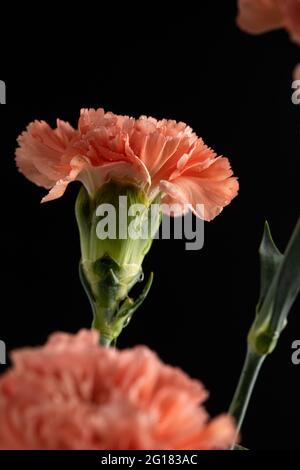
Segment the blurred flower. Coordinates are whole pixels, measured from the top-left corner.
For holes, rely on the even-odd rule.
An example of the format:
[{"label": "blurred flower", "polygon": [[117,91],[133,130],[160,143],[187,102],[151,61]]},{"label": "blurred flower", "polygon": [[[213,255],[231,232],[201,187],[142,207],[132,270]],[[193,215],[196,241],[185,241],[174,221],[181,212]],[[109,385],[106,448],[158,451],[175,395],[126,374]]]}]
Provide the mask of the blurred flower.
[{"label": "blurred flower", "polygon": [[0,377],[0,449],[97,449],[102,450],[175,449],[219,449],[228,447],[234,437],[234,427],[230,417],[224,415],[210,421],[205,409],[201,405],[208,396],[200,382],[191,379],[181,370],[163,364],[154,353],[145,347],[138,347],[122,351],[98,347],[98,333],[83,330],[76,335],[57,333],[51,336],[45,347],[25,349],[13,352],[13,368]]},{"label": "blurred flower", "polygon": [[238,0],[239,11],[237,21],[240,28],[246,32],[253,34],[259,34],[279,28],[286,28],[289,33],[292,40],[300,45],[300,0]]},{"label": "blurred flower", "polygon": [[293,75],[294,80],[300,80],[300,64],[299,64],[294,68]]},{"label": "blurred flower", "polygon": [[[79,180],[84,184],[90,196],[107,181],[111,180],[134,185],[145,190],[150,200],[156,197],[160,192],[163,196],[162,202],[167,204],[178,203],[183,208],[184,204],[190,204],[197,215],[207,220],[213,219],[236,196],[238,189],[237,179],[233,175],[227,158],[217,156],[191,129],[183,123],[165,119],[160,121],[142,116],[138,119],[106,113],[101,109],[82,109],[77,131],[68,124],[58,120],[57,128],[53,130],[44,122],[36,121],[28,126],[27,130],[18,138],[19,147],[16,151],[17,166],[26,177],[37,184],[50,189],[49,193],[42,201],[47,201],[61,197],[70,181]],[[204,204],[204,214],[197,212],[197,204]]]}]

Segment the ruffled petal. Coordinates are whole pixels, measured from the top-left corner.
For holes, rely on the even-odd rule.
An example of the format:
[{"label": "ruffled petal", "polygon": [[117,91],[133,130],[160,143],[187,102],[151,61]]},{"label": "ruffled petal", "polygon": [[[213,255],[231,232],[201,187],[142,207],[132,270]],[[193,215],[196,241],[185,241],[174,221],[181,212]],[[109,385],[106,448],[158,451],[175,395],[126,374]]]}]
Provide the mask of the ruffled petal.
[{"label": "ruffled petal", "polygon": [[70,163],[70,168],[71,168],[69,173],[66,177],[59,180],[54,185],[46,196],[42,198],[41,202],[43,203],[60,198],[64,193],[69,183],[73,182],[74,180],[78,179],[78,176],[82,171],[85,167],[90,166],[86,159],[79,156],[73,157]]},{"label": "ruffled petal", "polygon": [[[126,184],[135,184],[141,187],[147,185],[143,171],[139,172],[139,170],[133,166],[132,162],[120,161],[112,162],[106,163],[100,166],[86,166],[80,174],[77,179],[82,182],[89,193],[91,195],[104,184],[111,180]],[[146,168],[144,172],[147,172]]]},{"label": "ruffled petal", "polygon": [[28,126],[26,131],[21,134],[18,139],[19,146],[16,151],[16,163],[18,168],[28,179],[41,186],[48,188],[54,184],[60,179],[66,177],[69,171],[68,160],[62,161],[62,157],[65,153],[70,143],[77,133],[69,124],[58,120],[56,129],[54,131],[45,121],[35,121]]},{"label": "ruffled petal", "polygon": [[205,220],[209,221],[216,217],[222,210],[224,206],[228,205],[237,194],[239,186],[236,178],[231,176],[232,172],[228,161],[225,157],[220,157],[213,162],[207,169],[198,172],[193,168],[187,171],[180,176],[171,181],[162,181],[160,187],[164,195],[162,202],[169,205],[176,204],[181,204],[183,215],[186,211],[186,207],[190,206],[195,214]]},{"label": "ruffled petal", "polygon": [[111,180],[133,184],[148,192],[148,197],[153,200],[161,190],[165,193],[163,202],[176,201],[180,206],[171,210],[174,215],[181,214],[187,210],[184,206],[190,203],[196,215],[200,213],[196,206],[201,203],[206,204],[206,214],[201,214],[205,219],[209,220],[222,210],[224,205],[228,204],[237,191],[236,179],[227,180],[232,173],[227,160],[218,156],[215,152],[205,145],[202,139],[197,137],[191,128],[182,122],[171,120],[157,120],[153,118],[142,116],[138,119],[106,113],[101,109],[82,109],[78,125],[78,131],[74,131],[69,124],[57,120],[57,128],[53,131],[45,122],[34,122],[19,138],[20,147],[17,151],[17,164],[26,176],[36,183],[52,189],[47,196],[43,198],[43,202],[58,198],[63,194],[68,184],[76,179],[81,180],[91,195],[104,183]]},{"label": "ruffled petal", "polygon": [[31,159],[27,157],[27,153],[23,151],[23,149],[18,148],[16,151],[16,164],[19,171],[29,180],[37,185],[48,189],[52,187],[55,181],[49,178],[38,170]]},{"label": "ruffled petal", "polygon": [[163,173],[165,179],[177,163],[178,158],[180,158],[184,152],[188,151],[196,137],[191,128],[182,123],[171,120],[163,120],[159,121],[143,116],[136,120],[129,136],[129,144],[135,154],[141,159],[148,169],[150,175],[153,180],[153,186],[161,178]]}]

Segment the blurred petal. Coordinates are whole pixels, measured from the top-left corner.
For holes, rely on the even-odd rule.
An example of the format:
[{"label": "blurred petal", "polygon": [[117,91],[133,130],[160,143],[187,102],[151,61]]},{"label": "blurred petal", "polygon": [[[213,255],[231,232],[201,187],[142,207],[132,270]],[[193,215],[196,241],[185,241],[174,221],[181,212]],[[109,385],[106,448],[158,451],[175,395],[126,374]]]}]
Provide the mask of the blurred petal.
[{"label": "blurred petal", "polygon": [[294,80],[300,80],[300,64],[296,64],[298,65],[294,68],[293,75]]},{"label": "blurred petal", "polygon": [[150,450],[188,450],[227,449],[236,434],[231,417],[222,415],[211,420],[203,405],[208,394],[201,382],[192,379],[181,370],[164,364],[154,352],[143,346],[122,350],[99,347],[99,335],[93,330],[82,330],[78,334],[54,333],[44,347],[26,348],[13,352],[13,367],[0,376],[0,449],[5,450]]},{"label": "blurred petal", "polygon": [[281,0],[281,9],[283,16],[283,20],[285,28],[287,29],[290,35],[291,39],[295,42],[300,45],[300,0]]},{"label": "blurred petal", "polygon": [[279,28],[283,26],[283,20],[282,13],[277,0],[239,0],[238,3],[239,12],[238,10],[237,22],[238,26],[245,32],[253,34],[259,34]]}]

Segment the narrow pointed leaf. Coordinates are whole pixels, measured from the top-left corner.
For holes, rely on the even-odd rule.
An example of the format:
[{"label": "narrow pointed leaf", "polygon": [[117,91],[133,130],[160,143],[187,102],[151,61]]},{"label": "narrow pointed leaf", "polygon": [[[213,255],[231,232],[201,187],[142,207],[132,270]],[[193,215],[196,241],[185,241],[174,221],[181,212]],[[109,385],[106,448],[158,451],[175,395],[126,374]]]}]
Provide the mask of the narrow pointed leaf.
[{"label": "narrow pointed leaf", "polygon": [[272,238],[269,226],[267,222],[265,222],[264,232],[263,236],[259,250],[260,257],[261,271],[261,282],[260,295],[257,307],[258,312],[264,300],[271,285],[277,270],[284,256],[280,252],[277,248]]},{"label": "narrow pointed leaf", "polygon": [[274,329],[279,327],[280,332],[284,325],[288,314],[300,290],[300,219],[299,219],[285,252],[284,258],[276,276],[276,287],[275,291],[273,309],[271,321],[271,325]]},{"label": "narrow pointed leaf", "polygon": [[287,322],[287,317],[292,306],[300,290],[300,219],[299,219],[283,256],[279,263],[278,253],[272,261],[278,264],[276,268],[273,263],[273,268],[269,266],[269,274],[273,272],[273,279],[266,290],[266,279],[262,290],[263,294],[263,299],[258,305],[256,317],[250,329],[248,336],[248,342],[250,349],[261,355],[269,354],[274,350],[281,333]]}]

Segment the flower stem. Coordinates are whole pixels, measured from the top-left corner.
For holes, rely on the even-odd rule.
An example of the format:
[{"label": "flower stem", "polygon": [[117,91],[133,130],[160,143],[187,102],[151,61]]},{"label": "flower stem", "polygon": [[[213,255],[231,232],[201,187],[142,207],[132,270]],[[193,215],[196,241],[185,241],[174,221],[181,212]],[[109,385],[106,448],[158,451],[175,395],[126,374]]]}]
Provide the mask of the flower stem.
[{"label": "flower stem", "polygon": [[95,329],[100,332],[100,345],[105,347],[109,347],[113,341],[113,340],[109,334],[107,334],[105,326],[101,320],[101,315],[99,321],[99,316],[97,316],[95,309],[94,312],[94,318],[92,324],[92,328]]},{"label": "flower stem", "polygon": [[106,337],[102,336],[100,336],[100,344],[105,347],[109,347],[111,344],[111,340]]},{"label": "flower stem", "polygon": [[232,401],[229,410],[229,412],[236,422],[236,437],[233,443],[233,447],[237,437],[240,431],[247,409],[255,383],[259,372],[266,355],[260,355],[253,351],[248,349],[243,367],[239,381]]}]

